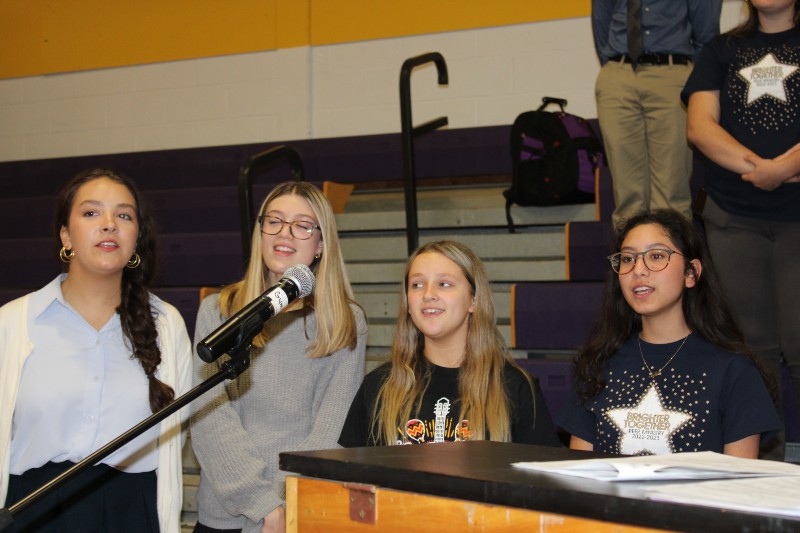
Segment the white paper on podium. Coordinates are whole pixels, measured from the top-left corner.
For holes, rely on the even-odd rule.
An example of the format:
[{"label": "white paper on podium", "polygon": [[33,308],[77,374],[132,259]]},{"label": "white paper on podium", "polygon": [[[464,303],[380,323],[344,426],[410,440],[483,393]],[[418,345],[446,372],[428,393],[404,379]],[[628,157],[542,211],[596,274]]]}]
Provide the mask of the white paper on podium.
[{"label": "white paper on podium", "polygon": [[796,476],[738,479],[689,483],[672,483],[647,489],[647,499],[693,505],[708,506],[748,512],[795,517],[800,517],[800,477]]},{"label": "white paper on podium", "polygon": [[664,481],[786,476],[800,476],[800,465],[751,459],[742,459],[712,452],[691,452],[666,455],[625,457],[547,462],[528,462],[512,463],[514,467],[536,471],[614,482],[629,481]]}]

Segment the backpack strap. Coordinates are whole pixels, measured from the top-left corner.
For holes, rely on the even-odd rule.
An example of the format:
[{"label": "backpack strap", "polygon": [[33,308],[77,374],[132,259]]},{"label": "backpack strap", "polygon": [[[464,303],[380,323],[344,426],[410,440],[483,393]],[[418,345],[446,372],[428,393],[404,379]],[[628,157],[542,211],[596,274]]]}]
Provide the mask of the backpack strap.
[{"label": "backpack strap", "polygon": [[545,109],[548,105],[553,104],[557,104],[562,112],[565,112],[565,107],[568,103],[566,99],[559,98],[553,97],[546,97],[548,96],[542,98],[542,103],[536,111],[541,111]]},{"label": "backpack strap", "polygon": [[508,195],[506,197],[505,209],[507,224],[508,222],[509,233],[516,233],[513,220],[511,216],[510,209],[512,202]]}]

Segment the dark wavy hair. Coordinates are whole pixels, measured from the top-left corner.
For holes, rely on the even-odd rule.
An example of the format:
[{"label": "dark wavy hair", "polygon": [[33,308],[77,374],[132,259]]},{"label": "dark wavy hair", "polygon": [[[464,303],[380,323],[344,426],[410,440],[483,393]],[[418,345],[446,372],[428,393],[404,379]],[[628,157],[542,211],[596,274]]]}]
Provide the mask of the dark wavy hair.
[{"label": "dark wavy hair", "polygon": [[[748,348],[731,307],[725,297],[705,242],[693,225],[682,214],[670,209],[662,209],[638,214],[627,220],[617,232],[614,250],[620,250],[623,242],[630,231],[640,225],[653,224],[659,226],[670,239],[682,256],[673,256],[673,260],[683,261],[686,274],[694,271],[696,282],[693,288],[684,288],[682,302],[683,315],[690,330],[720,348],[747,358],[756,365],[773,399],[777,401],[777,385],[775,377],[767,371],[759,358]],[[606,385],[603,374],[606,361],[633,335],[641,331],[642,327],[641,317],[629,305],[623,295],[618,275],[611,270],[607,279],[601,317],[594,327],[587,342],[581,347],[575,359],[575,375],[576,387],[583,401],[601,392]],[[700,276],[691,261],[697,258],[703,267]]]},{"label": "dark wavy hair", "polygon": [[[758,28],[759,18],[757,9],[749,1],[745,3],[748,11],[748,17],[743,23],[729,31],[726,35],[737,38],[743,38],[751,36]],[[793,21],[795,26],[800,25],[800,1],[796,0],[794,4],[795,12],[794,11]]]},{"label": "dark wavy hair", "polygon": [[[157,246],[154,220],[143,203],[139,192],[134,183],[121,173],[109,169],[97,168],[81,172],[69,181],[58,195],[54,219],[55,240],[57,251],[62,247],[60,236],[61,228],[68,227],[70,215],[76,195],[81,186],[94,180],[104,178],[124,186],[134,198],[139,229],[136,246],[136,251],[141,259],[140,265],[135,269],[123,268],[120,303],[117,309],[124,335],[127,339],[133,352],[132,356],[138,359],[149,381],[149,403],[153,413],[168,404],[175,398],[173,389],[158,379],[155,373],[161,361],[161,353],[157,342],[158,334],[155,322],[156,311],[151,307],[149,289],[156,272],[157,262]],[[64,268],[67,272],[69,267],[67,262]]]}]

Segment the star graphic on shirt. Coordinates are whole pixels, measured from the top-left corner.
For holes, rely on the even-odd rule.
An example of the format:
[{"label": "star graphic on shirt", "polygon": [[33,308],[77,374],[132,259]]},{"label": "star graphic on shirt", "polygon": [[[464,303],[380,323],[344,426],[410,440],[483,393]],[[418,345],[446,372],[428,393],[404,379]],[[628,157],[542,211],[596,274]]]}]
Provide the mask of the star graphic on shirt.
[{"label": "star graphic on shirt", "polygon": [[747,105],[764,96],[771,96],[783,102],[787,101],[785,85],[785,81],[798,70],[798,66],[780,63],[776,60],[772,53],[768,53],[757,63],[738,71],[739,75],[748,83],[748,90]]},{"label": "star graphic on shirt", "polygon": [[675,410],[665,408],[663,404],[655,384],[651,384],[647,391],[641,398],[638,404],[630,408],[617,408],[606,411],[605,415],[620,431],[619,453],[627,455],[646,454],[659,455],[673,453],[671,438],[684,424],[691,420],[691,415]]}]

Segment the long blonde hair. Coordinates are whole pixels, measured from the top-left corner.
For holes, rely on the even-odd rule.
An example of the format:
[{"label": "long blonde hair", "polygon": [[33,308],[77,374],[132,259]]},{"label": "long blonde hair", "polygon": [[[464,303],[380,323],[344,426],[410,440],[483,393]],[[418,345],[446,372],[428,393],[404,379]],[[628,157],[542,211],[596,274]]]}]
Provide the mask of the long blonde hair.
[{"label": "long blonde hair", "polygon": [[504,385],[503,370],[506,363],[519,368],[514,362],[497,327],[494,303],[490,285],[481,261],[467,246],[454,241],[438,241],[423,245],[414,252],[406,264],[400,309],[391,352],[391,368],[387,379],[380,389],[372,417],[372,433],[388,445],[396,443],[398,428],[411,418],[412,411],[418,413],[421,408],[422,398],[430,380],[430,366],[423,354],[424,336],[414,324],[409,313],[408,302],[408,276],[413,261],[423,253],[438,253],[456,263],[469,283],[474,301],[474,312],[470,314],[464,360],[460,367],[459,378],[460,411],[458,420],[469,420],[471,438],[481,440],[486,439],[487,431],[491,441],[511,441],[510,409]]},{"label": "long blonde hair", "polygon": [[[321,232],[322,254],[309,265],[316,278],[315,288],[312,294],[305,298],[305,304],[316,312],[316,334],[308,349],[308,355],[313,358],[322,357],[344,347],[355,348],[357,342],[358,328],[351,306],[355,304],[353,292],[345,270],[344,261],[341,254],[334,214],[329,202],[318,188],[306,182],[291,181],[279,184],[270,192],[260,207],[259,215],[265,214],[272,200],[285,195],[298,195],[309,203]],[[222,289],[220,296],[220,310],[224,316],[229,317],[263,293],[268,287],[268,271],[262,258],[262,234],[257,221],[254,226],[251,242],[251,253],[243,279]],[[263,330],[253,341],[254,347],[262,348],[268,340]]]}]

